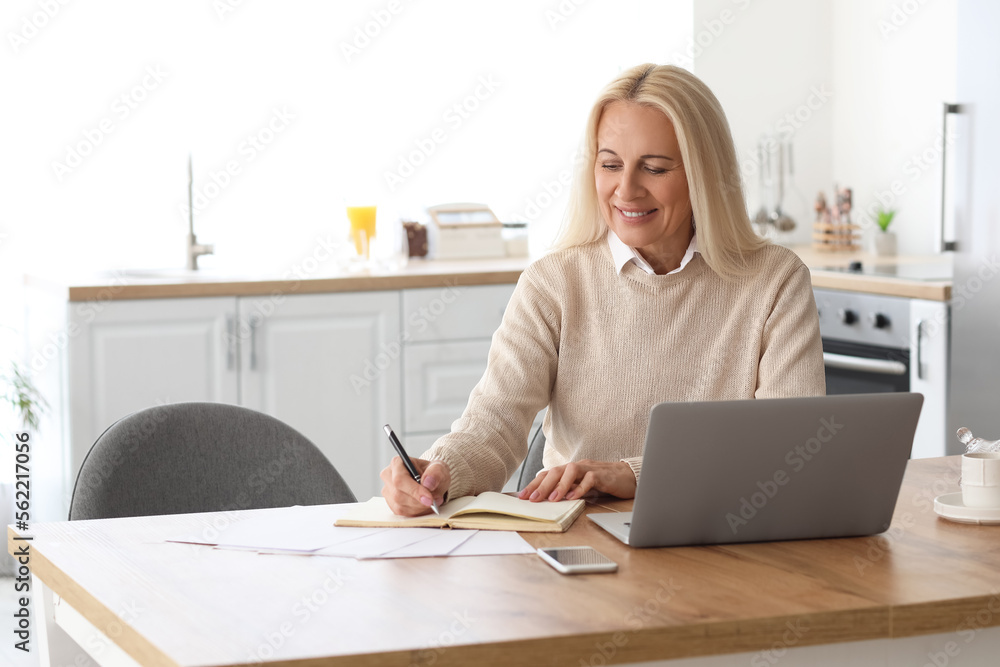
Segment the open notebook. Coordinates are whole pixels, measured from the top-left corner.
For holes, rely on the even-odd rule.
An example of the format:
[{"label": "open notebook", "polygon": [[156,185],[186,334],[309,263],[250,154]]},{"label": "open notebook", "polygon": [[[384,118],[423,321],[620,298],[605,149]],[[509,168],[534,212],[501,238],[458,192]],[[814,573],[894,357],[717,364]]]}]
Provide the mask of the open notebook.
[{"label": "open notebook", "polygon": [[383,527],[431,527],[529,532],[565,532],[585,509],[585,503],[582,499],[556,502],[532,502],[493,492],[486,492],[476,496],[466,496],[452,500],[440,507],[440,515],[429,514],[417,517],[406,517],[393,514],[383,497],[375,497],[347,513],[334,523],[338,526]]}]

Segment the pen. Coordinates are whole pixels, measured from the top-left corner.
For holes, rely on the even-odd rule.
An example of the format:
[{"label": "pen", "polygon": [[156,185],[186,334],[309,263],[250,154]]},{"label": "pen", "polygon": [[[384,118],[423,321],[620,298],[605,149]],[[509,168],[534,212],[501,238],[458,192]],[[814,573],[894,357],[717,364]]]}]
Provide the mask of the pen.
[{"label": "pen", "polygon": [[[419,484],[421,481],[421,476],[401,443],[389,425],[385,424],[384,430],[390,441],[393,447],[402,460],[403,463],[414,480]],[[437,504],[433,497],[433,493],[431,494],[432,504],[432,508],[435,514],[440,514]]]}]

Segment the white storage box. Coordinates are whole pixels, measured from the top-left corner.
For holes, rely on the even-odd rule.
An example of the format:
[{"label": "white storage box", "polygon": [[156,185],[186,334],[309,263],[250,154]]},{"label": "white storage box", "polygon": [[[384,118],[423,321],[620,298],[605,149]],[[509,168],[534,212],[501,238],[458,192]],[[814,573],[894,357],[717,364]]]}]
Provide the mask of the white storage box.
[{"label": "white storage box", "polygon": [[501,223],[489,208],[481,204],[464,203],[435,206],[428,209],[432,219],[428,228],[430,252],[434,259],[464,259],[505,257],[506,252]]}]

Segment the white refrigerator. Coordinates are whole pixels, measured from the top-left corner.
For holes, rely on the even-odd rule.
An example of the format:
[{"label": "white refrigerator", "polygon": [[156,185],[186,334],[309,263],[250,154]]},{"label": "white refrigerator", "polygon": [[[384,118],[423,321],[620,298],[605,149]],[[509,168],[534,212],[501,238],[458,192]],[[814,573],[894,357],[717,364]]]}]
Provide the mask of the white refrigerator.
[{"label": "white refrigerator", "polygon": [[951,306],[951,340],[948,415],[948,453],[959,453],[965,450],[954,435],[959,426],[968,427],[975,435],[988,440],[1000,440],[1000,38],[1000,3],[993,0],[958,0],[957,108],[947,121],[954,123],[955,138],[950,159],[955,177],[945,188],[942,211],[950,207],[954,217],[954,239],[945,239],[954,242],[954,279]]}]

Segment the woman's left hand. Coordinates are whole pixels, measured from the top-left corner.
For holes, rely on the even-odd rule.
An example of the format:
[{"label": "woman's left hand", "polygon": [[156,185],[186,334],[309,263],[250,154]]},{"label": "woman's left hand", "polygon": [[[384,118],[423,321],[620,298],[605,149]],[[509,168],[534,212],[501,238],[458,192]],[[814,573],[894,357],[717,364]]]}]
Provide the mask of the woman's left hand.
[{"label": "woman's left hand", "polygon": [[591,490],[621,498],[633,498],[636,490],[636,478],[630,466],[624,462],[608,462],[585,459],[543,471],[518,494],[519,498],[535,502],[545,500],[553,501],[578,499]]}]

